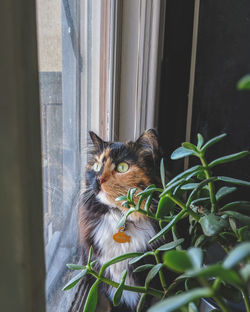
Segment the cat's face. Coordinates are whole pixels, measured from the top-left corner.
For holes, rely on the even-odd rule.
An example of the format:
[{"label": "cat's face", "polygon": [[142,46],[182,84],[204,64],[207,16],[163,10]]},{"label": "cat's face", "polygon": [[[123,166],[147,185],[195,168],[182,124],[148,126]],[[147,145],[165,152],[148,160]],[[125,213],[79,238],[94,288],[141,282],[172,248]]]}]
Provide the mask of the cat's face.
[{"label": "cat's face", "polygon": [[110,206],[118,206],[123,209],[120,202],[117,202],[115,199],[120,196],[126,194],[129,189],[136,187],[138,192],[144,189],[149,185],[157,181],[159,157],[158,152],[158,142],[156,134],[154,130],[148,130],[142,134],[136,142],[128,142],[124,143],[116,142],[106,142],[100,139],[94,132],[89,132],[94,146],[94,151],[93,156],[87,166],[86,175],[86,183],[88,188],[92,188],[96,196],[99,201]]}]

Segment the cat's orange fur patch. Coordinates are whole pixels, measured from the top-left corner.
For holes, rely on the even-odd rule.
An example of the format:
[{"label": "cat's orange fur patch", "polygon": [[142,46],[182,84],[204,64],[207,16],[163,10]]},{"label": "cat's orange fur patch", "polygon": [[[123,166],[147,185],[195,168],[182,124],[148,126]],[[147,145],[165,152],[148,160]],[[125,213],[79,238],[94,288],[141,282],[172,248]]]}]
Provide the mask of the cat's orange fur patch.
[{"label": "cat's orange fur patch", "polygon": [[[105,181],[101,187],[110,202],[124,211],[127,211],[127,208],[123,207],[121,202],[114,201],[116,198],[122,195],[127,194],[129,188],[133,188],[137,185],[142,183],[147,186],[150,184],[149,178],[145,175],[142,169],[135,165],[131,165],[127,172],[123,173],[116,172],[113,164],[110,158],[108,158],[105,164],[102,174],[100,178]],[[139,218],[144,218],[145,216],[139,213],[134,213],[130,216],[136,219]],[[138,197],[134,197],[135,203],[137,203],[139,199]],[[143,190],[141,188],[137,188],[137,193]],[[126,185],[126,187],[123,186]]]}]

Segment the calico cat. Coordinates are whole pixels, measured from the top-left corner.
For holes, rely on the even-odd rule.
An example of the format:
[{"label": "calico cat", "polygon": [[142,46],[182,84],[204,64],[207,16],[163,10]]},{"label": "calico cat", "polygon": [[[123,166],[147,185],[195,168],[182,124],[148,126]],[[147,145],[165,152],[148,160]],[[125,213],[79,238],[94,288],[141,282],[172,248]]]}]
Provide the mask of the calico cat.
[{"label": "calico cat", "polygon": [[[138,192],[143,190],[150,184],[160,185],[159,169],[159,165],[161,157],[157,135],[154,129],[146,130],[134,143],[130,141],[125,143],[115,142],[105,142],[93,132],[90,132],[90,136],[93,143],[93,152],[86,168],[86,189],[83,194],[80,202],[79,211],[79,225],[80,243],[87,256],[90,246],[93,246],[93,258],[97,260],[97,266],[100,266],[112,258],[128,252],[144,252],[156,247],[148,244],[148,241],[158,232],[158,225],[152,220],[139,213],[134,213],[130,215],[126,223],[125,233],[129,238],[130,241],[120,243],[114,240],[113,235],[117,233],[117,224],[123,215],[127,210],[116,198],[127,193],[130,188],[136,188]],[[105,276],[119,283],[123,271],[127,268],[128,272],[126,280],[126,284],[135,285],[143,285],[144,280],[140,274],[134,274],[127,260],[111,266]],[[132,292],[124,291],[122,296],[121,305],[118,309],[120,312],[125,311],[136,311],[136,306],[139,299],[139,294]],[[103,290],[111,302],[115,289],[107,285],[103,285]],[[86,261],[86,256],[84,256],[84,261]]]}]

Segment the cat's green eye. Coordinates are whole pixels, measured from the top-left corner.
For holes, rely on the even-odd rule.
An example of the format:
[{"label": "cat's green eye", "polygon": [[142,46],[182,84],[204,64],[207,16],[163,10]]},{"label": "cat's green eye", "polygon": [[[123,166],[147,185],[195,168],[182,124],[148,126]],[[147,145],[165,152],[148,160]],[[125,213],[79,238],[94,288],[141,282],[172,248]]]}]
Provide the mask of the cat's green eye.
[{"label": "cat's green eye", "polygon": [[102,165],[101,164],[96,162],[97,163],[94,163],[93,167],[92,167],[95,172],[99,172],[101,169]]},{"label": "cat's green eye", "polygon": [[116,170],[120,173],[124,173],[128,171],[129,167],[129,166],[126,162],[122,162],[118,164]]}]

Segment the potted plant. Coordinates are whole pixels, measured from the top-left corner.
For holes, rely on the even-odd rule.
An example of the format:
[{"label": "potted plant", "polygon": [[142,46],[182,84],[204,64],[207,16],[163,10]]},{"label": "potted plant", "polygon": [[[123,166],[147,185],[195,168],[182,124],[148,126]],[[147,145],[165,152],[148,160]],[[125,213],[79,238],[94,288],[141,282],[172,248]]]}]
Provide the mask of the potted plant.
[{"label": "potted plant", "polygon": [[[186,142],[172,153],[171,158],[178,159],[190,156],[194,157],[198,160],[198,164],[182,172],[169,181],[165,181],[165,172],[163,159],[161,163],[161,174],[162,188],[151,185],[141,192],[136,194],[136,189],[132,189],[125,195],[118,198],[128,210],[117,226],[119,228],[124,225],[129,215],[135,213],[141,213],[159,222],[160,230],[148,243],[152,243],[171,233],[172,241],[163,244],[154,250],[144,253],[134,253],[124,254],[105,263],[98,273],[93,269],[92,253],[91,249],[87,266],[68,264],[69,269],[80,270],[80,273],[65,286],[64,290],[70,289],[83,277],[87,274],[94,276],[96,280],[89,292],[84,311],[90,312],[95,310],[98,298],[97,293],[98,285],[101,281],[117,288],[113,298],[114,306],[119,304],[123,290],[135,291],[142,294],[136,311],[142,311],[146,295],[156,296],[160,301],[150,308],[149,312],[186,311],[198,311],[201,298],[211,298],[214,303],[215,311],[235,311],[230,302],[244,302],[245,311],[250,312],[250,299],[247,285],[250,278],[250,265],[249,261],[250,253],[250,201],[227,200],[238,187],[250,187],[250,182],[224,176],[213,175],[213,169],[222,164],[229,163],[249,155],[249,151],[244,151],[234,154],[221,157],[209,162],[207,160],[207,150],[224,138],[227,134],[222,134],[204,143],[203,135],[197,134],[197,145]],[[145,264],[136,268],[136,272],[148,271],[145,281],[144,287],[129,286],[125,284],[126,272],[120,277],[122,282],[118,283],[103,277],[104,270],[118,262],[130,259],[130,264],[136,264],[143,258],[150,255],[154,257],[154,263]],[[212,245],[224,251],[225,256],[211,263],[207,261]],[[186,219],[186,229],[189,235],[188,237],[180,237],[178,231],[178,224]],[[158,275],[161,285],[161,290],[150,287],[151,281]],[[159,196],[157,211],[150,210],[153,195]],[[169,280],[168,270],[176,272],[173,279]],[[140,200],[135,200],[136,196]]]}]

